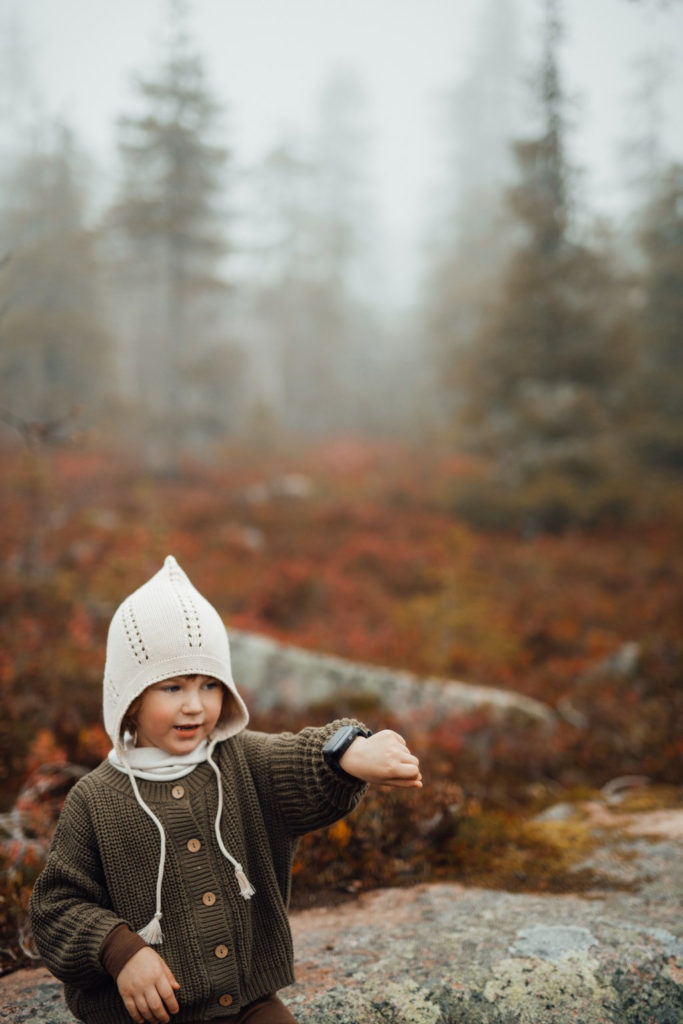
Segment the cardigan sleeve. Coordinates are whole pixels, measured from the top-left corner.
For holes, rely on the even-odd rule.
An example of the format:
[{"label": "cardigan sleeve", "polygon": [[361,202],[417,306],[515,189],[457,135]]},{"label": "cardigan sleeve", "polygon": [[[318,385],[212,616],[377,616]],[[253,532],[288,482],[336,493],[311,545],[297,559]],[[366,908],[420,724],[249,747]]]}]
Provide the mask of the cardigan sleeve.
[{"label": "cardigan sleeve", "polygon": [[111,908],[87,802],[77,785],[70,792],[65,802],[45,866],[34,886],[29,905],[30,919],[36,945],[50,971],[62,981],[86,988],[99,984],[109,976],[100,960],[101,947],[112,930],[125,922]]},{"label": "cardigan sleeve", "polygon": [[248,732],[244,734],[245,749],[259,788],[275,800],[287,830],[296,837],[332,824],[355,808],[368,787],[362,780],[344,780],[326,764],[322,755],[322,749],[326,741],[341,725],[361,725],[353,720],[345,719],[332,722],[323,727],[309,727],[296,734],[289,733],[271,734]]}]

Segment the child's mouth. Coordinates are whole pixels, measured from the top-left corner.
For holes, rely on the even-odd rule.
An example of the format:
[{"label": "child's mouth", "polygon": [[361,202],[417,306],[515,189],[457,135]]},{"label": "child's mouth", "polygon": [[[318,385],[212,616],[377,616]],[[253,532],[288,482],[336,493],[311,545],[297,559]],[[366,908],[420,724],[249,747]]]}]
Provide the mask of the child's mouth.
[{"label": "child's mouth", "polygon": [[191,733],[195,731],[199,728],[199,723],[192,725],[178,725],[174,726],[174,730],[184,733]]}]

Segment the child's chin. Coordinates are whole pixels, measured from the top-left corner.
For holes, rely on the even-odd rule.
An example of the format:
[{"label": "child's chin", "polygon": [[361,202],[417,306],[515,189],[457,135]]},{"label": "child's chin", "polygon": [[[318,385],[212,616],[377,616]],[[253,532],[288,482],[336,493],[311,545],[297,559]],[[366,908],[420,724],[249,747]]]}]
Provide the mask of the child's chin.
[{"label": "child's chin", "polygon": [[185,753],[190,753],[197,747],[203,738],[200,732],[190,735],[175,734],[169,738],[168,742],[164,746],[165,751],[170,754]]}]

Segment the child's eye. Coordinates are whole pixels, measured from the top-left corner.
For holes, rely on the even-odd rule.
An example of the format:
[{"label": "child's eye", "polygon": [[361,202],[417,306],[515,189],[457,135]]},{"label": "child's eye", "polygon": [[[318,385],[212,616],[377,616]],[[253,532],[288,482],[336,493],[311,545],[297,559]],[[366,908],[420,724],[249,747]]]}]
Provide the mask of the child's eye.
[{"label": "child's eye", "polygon": [[161,687],[163,692],[170,692],[168,693],[176,692],[181,688],[176,684],[167,684]]},{"label": "child's eye", "polygon": [[209,680],[204,683],[204,688],[208,690],[212,690],[221,685],[218,681],[214,680]]}]

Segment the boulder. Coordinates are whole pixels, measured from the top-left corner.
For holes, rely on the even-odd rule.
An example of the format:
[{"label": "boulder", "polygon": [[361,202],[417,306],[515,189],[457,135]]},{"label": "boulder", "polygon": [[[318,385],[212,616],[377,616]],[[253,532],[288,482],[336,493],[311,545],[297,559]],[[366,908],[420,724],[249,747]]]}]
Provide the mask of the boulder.
[{"label": "boulder", "polygon": [[419,714],[424,725],[440,721],[445,716],[486,709],[495,720],[515,719],[519,724],[552,725],[556,719],[553,710],[541,702],[512,691],[457,681],[422,678],[408,672],[364,664],[333,656],[314,653],[298,647],[279,643],[261,635],[230,629],[230,639],[233,674],[238,686],[245,694],[249,707],[260,713],[283,709],[299,712],[314,707],[336,706],[345,701],[352,707],[371,708],[393,714],[400,710],[402,716]]},{"label": "boulder", "polygon": [[[603,855],[614,860],[634,854],[636,858],[628,889],[605,888],[583,895],[533,895],[469,888],[451,882],[366,892],[339,906],[308,909],[292,914],[297,982],[281,993],[301,1024],[592,1024],[680,1024],[683,1020],[683,944],[680,909],[683,892],[683,862],[679,854],[683,810],[631,816],[629,827],[612,845],[607,831]],[[73,1024],[57,983],[44,968],[16,972],[0,980],[0,1021],[16,1024]]]}]

